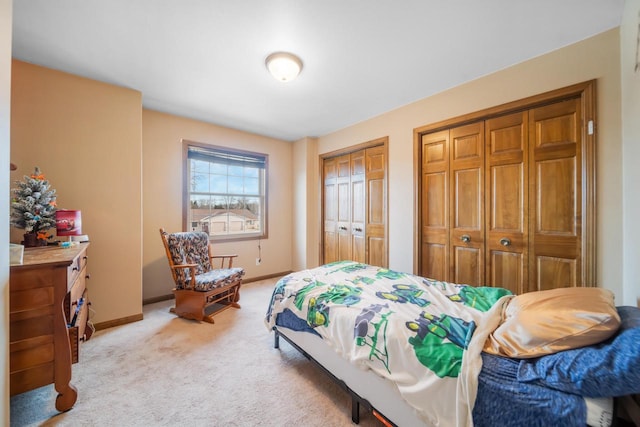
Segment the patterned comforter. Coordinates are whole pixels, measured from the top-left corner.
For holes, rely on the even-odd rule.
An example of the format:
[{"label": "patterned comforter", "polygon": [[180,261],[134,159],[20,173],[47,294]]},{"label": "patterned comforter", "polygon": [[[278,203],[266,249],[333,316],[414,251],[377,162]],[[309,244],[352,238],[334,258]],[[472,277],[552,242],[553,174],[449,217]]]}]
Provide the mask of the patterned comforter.
[{"label": "patterned comforter", "polygon": [[265,320],[266,326],[271,330],[276,324],[298,330],[305,330],[318,335],[341,356],[363,369],[369,369],[395,383],[400,393],[426,423],[436,426],[473,426],[472,414],[477,388],[477,378],[482,366],[481,349],[488,335],[499,324],[501,307],[512,296],[506,289],[476,287],[442,282],[350,261],[342,261],[294,273],[283,278],[276,284]]}]

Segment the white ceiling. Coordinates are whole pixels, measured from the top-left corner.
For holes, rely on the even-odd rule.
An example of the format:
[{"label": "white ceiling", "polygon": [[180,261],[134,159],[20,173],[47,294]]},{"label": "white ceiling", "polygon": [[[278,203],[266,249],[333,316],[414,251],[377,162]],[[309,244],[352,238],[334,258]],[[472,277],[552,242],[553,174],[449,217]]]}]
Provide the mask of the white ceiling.
[{"label": "white ceiling", "polygon": [[[13,56],[21,60],[141,91],[144,107],[289,141],[308,136],[321,136],[512,65],[619,26],[624,0],[302,0],[13,0]],[[281,83],[269,76],[263,61],[273,51],[289,51],[298,55],[304,63],[301,75],[293,82]]]}]

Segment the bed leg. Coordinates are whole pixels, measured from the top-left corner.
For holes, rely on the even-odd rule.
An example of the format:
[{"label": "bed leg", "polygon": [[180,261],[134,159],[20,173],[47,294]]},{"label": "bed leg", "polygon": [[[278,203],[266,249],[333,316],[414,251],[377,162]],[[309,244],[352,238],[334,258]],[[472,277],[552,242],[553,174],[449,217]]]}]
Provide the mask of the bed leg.
[{"label": "bed leg", "polygon": [[279,349],[279,335],[278,331],[274,329],[274,347],[275,349]]},{"label": "bed leg", "polygon": [[352,420],[354,424],[359,424],[359,415],[360,403],[358,399],[352,394],[351,396],[352,402],[351,401],[352,411]]}]

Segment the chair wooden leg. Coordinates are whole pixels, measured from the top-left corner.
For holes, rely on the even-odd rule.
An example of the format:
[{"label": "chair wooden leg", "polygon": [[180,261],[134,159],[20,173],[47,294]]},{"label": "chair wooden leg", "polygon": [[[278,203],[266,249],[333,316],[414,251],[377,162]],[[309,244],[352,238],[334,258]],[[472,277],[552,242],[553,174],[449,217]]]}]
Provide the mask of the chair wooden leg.
[{"label": "chair wooden leg", "polygon": [[[204,293],[182,290],[176,290],[174,293],[176,301],[174,311],[178,316],[188,319],[200,321],[206,320],[205,306],[206,296]],[[213,323],[212,318],[210,323]]]},{"label": "chair wooden leg", "polygon": [[215,313],[213,313],[213,312],[209,314],[204,316],[202,320],[208,323],[212,324],[216,323],[215,322],[213,317]]},{"label": "chair wooden leg", "polygon": [[[237,308],[241,308],[238,302],[240,298],[239,292],[240,284],[236,284],[226,289],[218,289],[208,292],[202,292],[186,290],[180,290],[174,289],[175,305],[170,311],[183,318],[214,323],[213,315],[230,307]],[[207,308],[217,304],[223,306],[214,311],[207,312]]]}]

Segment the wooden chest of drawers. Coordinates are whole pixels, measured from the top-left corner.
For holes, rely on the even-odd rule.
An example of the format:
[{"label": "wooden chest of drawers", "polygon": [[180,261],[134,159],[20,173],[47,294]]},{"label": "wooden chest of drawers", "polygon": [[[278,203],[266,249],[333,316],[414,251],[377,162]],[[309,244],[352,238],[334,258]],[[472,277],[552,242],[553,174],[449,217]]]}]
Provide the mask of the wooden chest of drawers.
[{"label": "wooden chest of drawers", "polygon": [[79,343],[87,334],[88,302],[86,284],[86,271],[88,242],[67,248],[51,247],[25,249],[23,264],[10,266],[10,395],[17,394],[53,383],[57,392],[56,407],[59,411],[66,411],[74,405],[77,398],[77,390],[70,384],[72,363],[78,359]]}]

